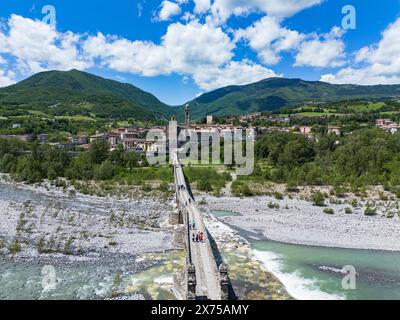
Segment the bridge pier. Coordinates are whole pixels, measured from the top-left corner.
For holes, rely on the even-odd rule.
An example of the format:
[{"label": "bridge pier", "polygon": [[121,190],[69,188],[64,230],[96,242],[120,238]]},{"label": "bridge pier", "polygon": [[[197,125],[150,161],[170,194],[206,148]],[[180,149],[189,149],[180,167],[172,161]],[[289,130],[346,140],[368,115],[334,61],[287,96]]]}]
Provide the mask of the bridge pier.
[{"label": "bridge pier", "polygon": [[196,284],[197,286],[196,279],[195,266],[191,263],[187,265],[187,300],[195,300],[196,298]]},{"label": "bridge pier", "polygon": [[219,267],[220,290],[220,294],[221,300],[229,300],[229,286],[228,269],[227,265],[224,263],[222,263]]},{"label": "bridge pier", "polygon": [[170,224],[175,225],[179,225],[184,223],[183,218],[182,210],[179,208],[176,209],[170,212],[169,218]]}]

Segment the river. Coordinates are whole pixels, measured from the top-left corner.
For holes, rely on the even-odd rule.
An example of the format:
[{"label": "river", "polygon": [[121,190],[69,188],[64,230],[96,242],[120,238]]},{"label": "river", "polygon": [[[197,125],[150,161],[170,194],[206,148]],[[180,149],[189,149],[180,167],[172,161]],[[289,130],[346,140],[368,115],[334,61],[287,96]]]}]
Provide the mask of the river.
[{"label": "river", "polygon": [[[258,259],[263,262],[267,269],[280,279],[292,296],[297,299],[347,299],[351,300],[364,299],[400,299],[400,252],[330,248],[288,244],[271,241],[253,240],[244,231],[242,235],[248,239]],[[345,276],[342,272],[344,266],[353,266],[356,271],[356,288],[347,290],[342,288],[342,281]],[[221,211],[211,212],[219,218],[238,213],[232,213]]]}]

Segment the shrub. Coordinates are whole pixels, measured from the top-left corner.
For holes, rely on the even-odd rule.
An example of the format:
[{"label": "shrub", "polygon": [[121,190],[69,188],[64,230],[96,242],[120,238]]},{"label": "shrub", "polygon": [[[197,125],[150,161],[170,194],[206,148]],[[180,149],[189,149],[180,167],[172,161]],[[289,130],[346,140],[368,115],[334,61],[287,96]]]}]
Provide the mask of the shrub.
[{"label": "shrub", "polygon": [[350,201],[351,206],[354,208],[358,207],[358,203],[357,199],[354,199]]},{"label": "shrub", "polygon": [[369,216],[375,216],[377,213],[376,208],[368,207],[367,206],[364,212],[364,215]]},{"label": "shrub", "polygon": [[9,246],[9,250],[12,255],[14,255],[21,251],[21,245],[18,240],[16,240]]},{"label": "shrub", "polygon": [[348,214],[352,214],[352,209],[348,207],[346,208],[345,209],[345,213]]},{"label": "shrub", "polygon": [[282,193],[277,192],[274,194],[276,199],[279,200],[283,200],[283,198],[284,198]]},{"label": "shrub", "polygon": [[245,183],[237,181],[235,181],[232,185],[232,192],[236,197],[247,196],[252,196],[253,194],[248,185]]},{"label": "shrub", "polygon": [[159,191],[167,193],[168,191],[169,193],[169,184],[166,182],[164,182],[160,184],[158,188]]},{"label": "shrub", "polygon": [[323,210],[324,213],[329,215],[333,215],[334,214],[334,210],[330,208],[327,208]]},{"label": "shrub", "polygon": [[40,238],[37,244],[37,249],[39,253],[44,253],[46,251],[45,248],[45,243],[46,245],[45,240],[43,236],[42,238]]},{"label": "shrub", "polygon": [[152,188],[150,184],[144,183],[142,186],[142,190],[145,192],[149,192],[152,191]]},{"label": "shrub", "polygon": [[395,212],[391,211],[387,212],[387,213],[386,217],[389,218],[393,218],[395,216]]},{"label": "shrub", "polygon": [[113,178],[116,172],[116,168],[114,164],[109,160],[107,160],[102,163],[101,164],[94,167],[94,178],[97,180],[109,180]]},{"label": "shrub", "polygon": [[199,191],[207,192],[211,192],[213,189],[211,184],[209,180],[208,179],[204,179],[197,182],[197,187]]},{"label": "shrub", "polygon": [[279,209],[280,208],[279,204],[276,204],[272,202],[269,202],[268,207],[268,208],[273,209]]},{"label": "shrub", "polygon": [[325,204],[325,197],[323,193],[319,192],[312,194],[311,199],[312,203],[316,206],[324,206]]},{"label": "shrub", "polygon": [[388,201],[388,199],[387,195],[383,192],[379,192],[379,199],[382,201]]},{"label": "shrub", "polygon": [[206,205],[207,203],[208,202],[204,199],[206,198],[202,198],[198,203],[198,205]]},{"label": "shrub", "polygon": [[63,251],[63,253],[67,255],[71,255],[72,253],[72,245],[75,239],[72,237],[71,237],[66,241]]}]

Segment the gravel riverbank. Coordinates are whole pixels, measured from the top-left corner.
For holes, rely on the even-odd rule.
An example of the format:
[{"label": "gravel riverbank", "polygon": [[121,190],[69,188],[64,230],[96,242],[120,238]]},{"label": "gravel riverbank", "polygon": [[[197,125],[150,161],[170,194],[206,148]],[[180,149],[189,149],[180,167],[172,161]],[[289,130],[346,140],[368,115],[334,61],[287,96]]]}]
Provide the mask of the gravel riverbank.
[{"label": "gravel riverbank", "polygon": [[[344,211],[350,206],[345,200],[340,204],[330,204],[325,207],[318,207],[307,201],[294,198],[285,197],[281,200],[268,196],[251,197],[247,198],[223,197],[219,198],[202,194],[197,196],[198,201],[203,199],[205,203],[202,207],[205,211],[218,210],[237,212],[241,215],[222,217],[222,221],[234,228],[242,230],[255,238],[272,240],[287,243],[331,247],[400,251],[400,243],[397,238],[400,233],[400,219],[397,214],[389,219],[388,212],[392,208],[397,208],[399,204],[397,200],[381,202],[376,202],[377,214],[369,217],[364,214],[367,203],[360,201],[357,207],[351,209],[351,215]],[[328,214],[323,211],[328,207],[334,210],[334,214]]]},{"label": "gravel riverbank", "polygon": [[[106,299],[110,298],[137,299],[136,291],[126,297],[124,290],[130,283],[132,275],[163,263],[160,259],[145,259],[141,257],[151,254],[161,255],[177,248],[171,227],[166,223],[172,207],[170,201],[142,196],[119,199],[112,197],[101,197],[65,192],[61,189],[45,185],[25,185],[0,179],[0,299]],[[44,292],[41,284],[43,266],[53,266],[57,273],[57,290]]]}]

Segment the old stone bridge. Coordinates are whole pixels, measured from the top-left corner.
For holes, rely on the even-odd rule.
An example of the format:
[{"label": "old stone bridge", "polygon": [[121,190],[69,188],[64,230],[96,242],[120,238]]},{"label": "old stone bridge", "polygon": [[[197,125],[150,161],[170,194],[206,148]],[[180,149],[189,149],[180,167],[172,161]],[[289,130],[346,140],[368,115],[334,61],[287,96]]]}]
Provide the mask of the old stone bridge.
[{"label": "old stone bridge", "polygon": [[[226,265],[222,263],[218,264],[217,260],[210,241],[210,235],[207,230],[203,220],[202,214],[198,208],[187,183],[176,151],[171,154],[174,170],[174,174],[176,193],[177,210],[173,214],[172,220],[176,223],[183,224],[185,232],[184,241],[187,252],[186,259],[186,265],[183,282],[184,290],[183,299],[192,300],[200,300],[204,299],[219,300],[228,300],[229,296],[229,282]],[[204,235],[204,242],[194,242],[192,238],[193,232],[203,231]],[[195,230],[191,229],[190,224],[195,221]]]}]

